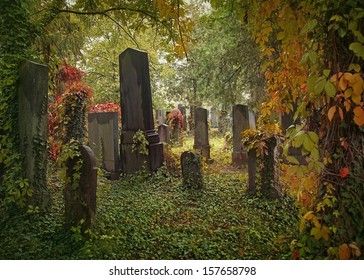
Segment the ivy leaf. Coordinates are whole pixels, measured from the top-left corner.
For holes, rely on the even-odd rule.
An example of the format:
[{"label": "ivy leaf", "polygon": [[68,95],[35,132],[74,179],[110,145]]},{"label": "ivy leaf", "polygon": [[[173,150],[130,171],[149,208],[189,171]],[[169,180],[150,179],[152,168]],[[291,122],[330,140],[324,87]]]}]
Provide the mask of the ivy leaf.
[{"label": "ivy leaf", "polygon": [[318,94],[322,92],[324,89],[326,84],[326,80],[324,79],[319,79],[319,80],[316,84],[314,89],[314,93]]},{"label": "ivy leaf", "polygon": [[355,107],[353,111],[355,115],[354,117],[354,121],[360,128],[363,124],[364,126],[364,111],[360,106],[356,106],[358,107]]},{"label": "ivy leaf", "polygon": [[336,94],[336,88],[331,81],[327,80],[329,81],[326,81],[324,89],[325,89],[326,94],[330,97],[334,97]]},{"label": "ivy leaf", "polygon": [[302,35],[306,34],[306,33],[311,31],[317,26],[318,22],[316,19],[312,19],[314,20],[310,20],[302,29],[300,33]]},{"label": "ivy leaf", "polygon": [[289,162],[294,164],[299,165],[299,161],[294,157],[292,156],[286,156],[286,160]]},{"label": "ivy leaf", "polygon": [[358,57],[364,58],[364,47],[361,43],[357,42],[355,42],[350,44],[349,49],[353,51]]}]

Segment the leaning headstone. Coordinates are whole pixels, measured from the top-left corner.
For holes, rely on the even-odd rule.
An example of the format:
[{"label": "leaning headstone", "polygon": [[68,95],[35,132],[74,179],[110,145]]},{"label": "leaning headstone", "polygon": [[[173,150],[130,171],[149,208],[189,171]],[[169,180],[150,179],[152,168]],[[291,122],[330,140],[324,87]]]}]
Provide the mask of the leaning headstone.
[{"label": "leaning headstone", "polygon": [[196,107],[194,116],[195,120],[194,139],[194,146],[193,148],[200,151],[203,157],[205,157],[209,162],[210,158],[210,149],[208,133],[208,127],[207,118],[208,112],[206,109],[202,108],[197,108]]},{"label": "leaning headstone", "polygon": [[18,119],[20,148],[20,152],[24,158],[23,167],[24,165],[25,176],[28,180],[30,186],[34,191],[29,203],[37,206],[44,211],[50,204],[50,193],[48,188],[46,179],[47,167],[47,111],[48,89],[48,66],[39,64],[29,61],[24,61],[20,66],[19,70],[18,93]]},{"label": "leaning headstone", "polygon": [[[122,119],[121,146],[120,150],[121,166],[122,173],[133,173],[144,168],[151,171],[156,171],[162,164],[164,160],[163,153],[163,145],[160,141],[158,133],[154,130],[154,121],[152,107],[152,102],[149,71],[148,60],[148,54],[145,52],[129,48],[122,52],[119,57],[120,69],[120,91],[121,97]],[[142,131],[145,135],[148,142],[148,155],[141,154],[137,152],[132,152],[133,138],[138,130]]]},{"label": "leaning headstone", "polygon": [[160,109],[156,110],[156,115],[157,125],[165,124],[166,123],[165,119],[166,115],[165,110],[161,110]]},{"label": "leaning headstone", "polygon": [[201,167],[201,161],[199,156],[196,152],[186,151],[182,153],[181,158],[181,164],[182,174],[183,186],[184,188],[195,189],[202,189],[203,187],[203,179]]},{"label": "leaning headstone", "polygon": [[119,174],[119,155],[118,142],[119,138],[118,121],[118,112],[99,112],[97,113],[88,113],[88,135],[89,145],[93,151],[97,159],[97,165],[102,168],[108,172],[111,179],[117,179]]},{"label": "leaning headstone", "polygon": [[254,114],[250,111],[248,106],[239,104],[234,106],[233,107],[233,146],[232,161],[233,165],[239,167],[243,165],[248,163],[248,155],[246,150],[242,142],[242,132],[250,128],[255,130],[255,121]]},{"label": "leaning headstone", "polygon": [[165,124],[162,124],[158,126],[158,132],[160,139],[161,142],[165,143],[170,144],[169,127],[169,126]]},{"label": "leaning headstone", "polygon": [[229,127],[229,122],[230,122],[228,114],[226,110],[222,110],[220,113],[218,120],[218,129],[219,133],[223,134],[223,135],[228,131]]},{"label": "leaning headstone", "polygon": [[[97,173],[96,160],[93,152],[90,147],[83,145],[79,146],[81,157],[76,157],[67,161],[67,176],[70,181],[67,185],[65,191],[65,213],[66,227],[71,228],[69,227],[81,225],[83,231],[91,227],[93,218],[94,218],[96,211],[96,200],[97,178]],[[79,171],[75,171],[76,167],[78,163],[80,159],[82,163]],[[74,174],[78,172],[80,174]]]}]

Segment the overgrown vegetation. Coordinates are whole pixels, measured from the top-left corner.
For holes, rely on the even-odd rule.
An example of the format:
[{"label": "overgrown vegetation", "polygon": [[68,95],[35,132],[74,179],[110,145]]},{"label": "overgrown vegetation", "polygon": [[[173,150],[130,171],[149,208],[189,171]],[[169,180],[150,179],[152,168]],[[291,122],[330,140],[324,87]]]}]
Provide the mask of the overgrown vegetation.
[{"label": "overgrown vegetation", "polygon": [[[60,185],[54,169],[49,172],[49,185],[52,189],[53,209],[48,213],[25,214],[21,217],[12,215],[1,216],[0,225],[2,229],[0,236],[0,259],[290,259],[292,254],[289,246],[297,226],[296,211],[291,200],[287,197],[277,200],[267,200],[246,195],[246,175],[244,171],[232,169],[227,160],[231,151],[222,152],[224,139],[215,137],[212,141],[212,155],[218,163],[204,166],[204,190],[187,190],[182,188],[181,174],[171,173],[165,165],[156,174],[142,173],[126,176],[115,182],[106,181],[102,176],[99,183],[97,211],[94,227],[83,236],[79,227],[73,227],[69,230],[64,230],[64,202]],[[189,137],[184,146],[170,149],[173,158],[179,158],[181,149],[188,149],[192,143]]]}]

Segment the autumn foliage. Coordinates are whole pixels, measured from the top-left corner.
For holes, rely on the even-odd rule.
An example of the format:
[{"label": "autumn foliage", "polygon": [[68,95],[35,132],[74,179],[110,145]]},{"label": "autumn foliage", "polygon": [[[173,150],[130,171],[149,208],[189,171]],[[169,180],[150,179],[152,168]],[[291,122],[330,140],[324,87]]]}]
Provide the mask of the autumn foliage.
[{"label": "autumn foliage", "polygon": [[[334,258],[347,259],[360,257],[364,247],[363,205],[364,199],[364,172],[363,168],[364,156],[364,103],[363,98],[364,86],[363,75],[364,60],[364,34],[362,33],[364,21],[364,10],[361,1],[316,1],[264,0],[254,2],[247,10],[248,18],[253,30],[253,35],[261,50],[262,67],[266,81],[269,97],[262,107],[261,114],[268,117],[275,113],[282,114],[294,111],[295,118],[302,123],[287,129],[286,139],[283,144],[287,161],[281,165],[281,182],[291,194],[295,196],[301,208],[300,240],[295,241],[294,258]],[[288,153],[290,147],[300,149],[307,164],[302,164]]]}]

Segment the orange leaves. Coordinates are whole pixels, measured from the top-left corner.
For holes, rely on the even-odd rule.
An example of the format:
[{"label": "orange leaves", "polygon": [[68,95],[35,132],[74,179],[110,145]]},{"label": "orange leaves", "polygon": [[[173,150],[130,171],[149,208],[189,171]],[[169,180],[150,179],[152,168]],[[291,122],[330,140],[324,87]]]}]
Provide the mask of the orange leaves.
[{"label": "orange leaves", "polygon": [[356,243],[355,242],[351,242],[353,243],[347,244],[345,243],[339,246],[339,252],[338,252],[340,261],[341,260],[347,260],[351,259],[352,256],[359,257],[361,256],[361,252]]},{"label": "orange leaves", "polygon": [[354,121],[359,127],[363,125],[364,125],[364,111],[362,107],[360,106],[356,106],[353,111],[354,113]]},{"label": "orange leaves", "polygon": [[342,169],[341,167],[340,173],[340,177],[343,178],[347,177],[350,171],[351,170],[347,167],[343,167]]},{"label": "orange leaves", "polygon": [[[335,101],[338,102],[340,98],[344,99],[342,104],[343,104],[346,112],[351,111],[352,107],[354,107],[353,111],[354,115],[353,122],[359,126],[364,126],[364,111],[363,107],[364,103],[362,100],[362,96],[364,91],[364,81],[360,73],[353,74],[349,72],[339,72],[331,77],[331,81],[336,88],[337,88],[342,92],[336,97]],[[342,109],[339,105],[334,105],[328,109],[327,117],[331,122],[336,112],[337,110],[339,114],[342,121],[344,118],[344,113]]]}]

